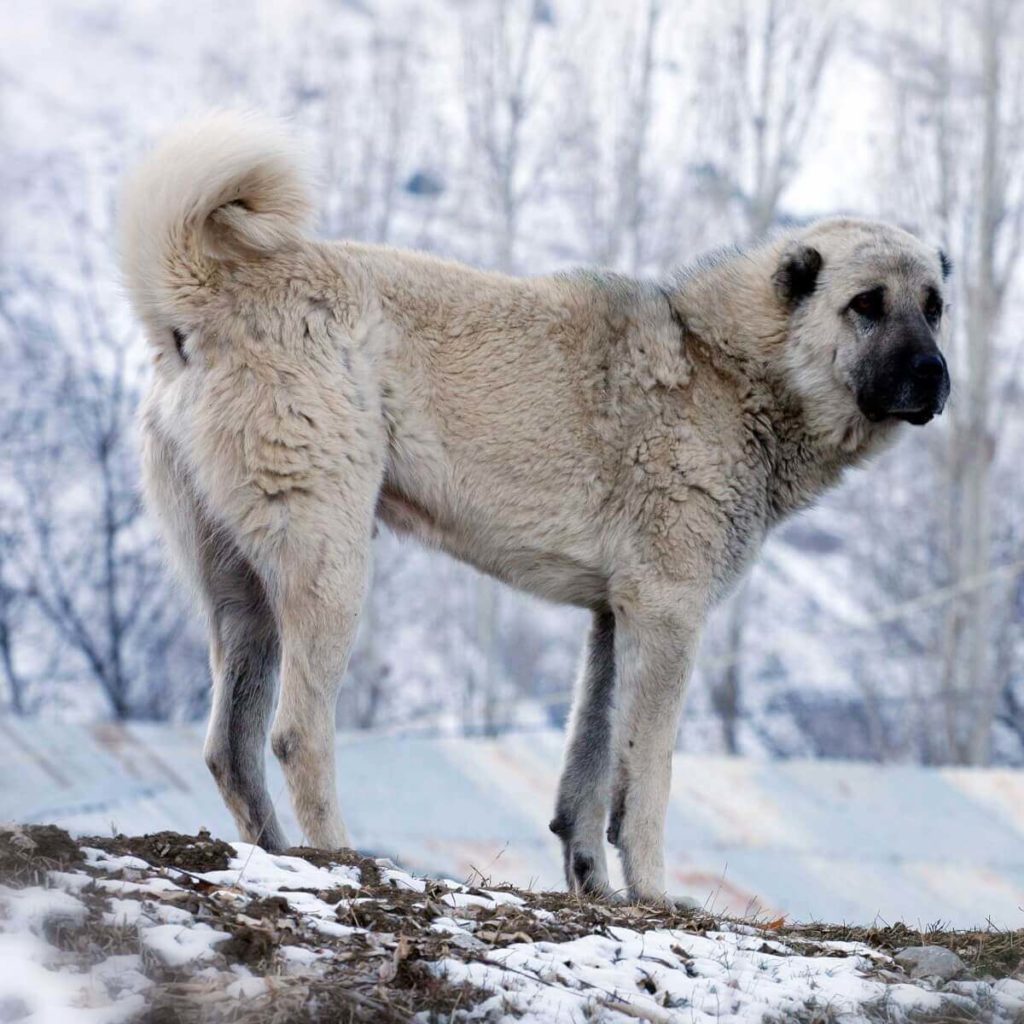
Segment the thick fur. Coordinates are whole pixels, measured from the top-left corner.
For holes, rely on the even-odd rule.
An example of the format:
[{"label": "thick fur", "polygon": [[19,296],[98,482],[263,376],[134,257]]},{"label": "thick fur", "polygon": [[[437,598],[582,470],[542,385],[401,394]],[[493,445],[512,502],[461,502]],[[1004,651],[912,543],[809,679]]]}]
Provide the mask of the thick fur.
[{"label": "thick fur", "polygon": [[210,621],[215,698],[206,755],[244,838],[274,848],[284,844],[262,777],[263,747],[279,668],[280,700],[270,733],[272,749],[282,762],[301,826],[312,843],[330,848],[348,842],[335,795],[332,716],[365,592],[371,535],[377,519],[542,598],[589,607],[594,617],[553,829],[562,838],[569,884],[598,892],[606,888],[605,831],[619,849],[632,899],[664,898],[662,835],[678,716],[705,614],[750,563],[769,528],[809,502],[892,435],[896,420],[870,421],[858,408],[859,339],[844,309],[854,291],[880,281],[905,301],[943,280],[938,253],[900,230],[856,220],[830,220],[697,265],[663,285],[593,271],[520,280],[381,246],[310,241],[301,231],[311,204],[281,130],[252,118],[220,115],[185,129],[158,149],[129,184],[124,205],[124,267],[133,300],[155,350],[155,374],[142,414],[147,495],[184,570],[199,591]]}]

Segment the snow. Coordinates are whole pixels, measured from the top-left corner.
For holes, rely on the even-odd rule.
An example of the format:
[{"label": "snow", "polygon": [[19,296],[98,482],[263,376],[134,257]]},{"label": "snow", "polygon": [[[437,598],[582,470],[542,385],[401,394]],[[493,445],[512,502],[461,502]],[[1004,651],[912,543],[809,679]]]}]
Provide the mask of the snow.
[{"label": "snow", "polygon": [[216,943],[230,939],[229,933],[218,931],[203,923],[194,922],[186,914],[186,919],[176,924],[152,924],[142,929],[142,938],[147,948],[154,952],[166,966],[180,967],[190,963],[200,962],[212,959]]},{"label": "snow", "polygon": [[[2,922],[0,937],[0,1012],[5,1020],[22,1020],[29,1024],[119,1024],[138,1014],[144,1007],[145,1001],[142,992],[151,984],[138,970],[139,958],[119,956],[103,960],[86,973],[61,971],[58,951],[44,940],[29,931],[17,929],[9,919]],[[0,897],[0,906],[7,906],[6,894]]]},{"label": "snow", "polygon": [[[263,896],[275,893],[281,888],[283,878],[287,880],[283,884],[293,888],[306,887],[320,889],[328,889],[339,886],[358,888],[360,881],[358,869],[334,865],[331,869],[319,868],[298,857],[271,855],[260,848],[249,844],[238,843],[234,845],[240,856],[230,870],[203,875],[206,879],[216,884],[237,886],[254,895]],[[289,897],[305,893],[288,893]]]},{"label": "snow", "polygon": [[[557,924],[564,912],[534,907],[529,895],[418,878],[382,860],[377,866],[381,882],[363,880],[359,868],[343,865],[319,867],[298,856],[274,856],[240,842],[226,870],[188,872],[151,865],[139,857],[113,857],[91,849],[82,865],[49,872],[44,884],[0,888],[0,1009],[31,1024],[120,1024],[147,1007],[160,983],[147,974],[150,963],[190,975],[192,988],[212,999],[264,1010],[287,984],[324,977],[360,954],[378,958],[373,977],[390,980],[410,947],[399,916],[384,924],[349,926],[337,923],[338,908],[392,912],[392,900],[413,901],[405,911],[420,920],[430,900],[452,912],[434,918],[427,932],[443,939],[442,954],[430,959],[429,946],[421,942],[427,970],[448,985],[470,984],[483,992],[453,1012],[452,1020],[599,1022],[631,1021],[751,1024],[790,1017],[810,1008],[825,1008],[844,1022],[866,1021],[878,1006],[902,1014],[956,1004],[969,1013],[986,1007],[987,1021],[1011,1023],[1024,1008],[1024,982],[1008,978],[996,981],[966,977],[944,985],[936,979],[912,982],[886,954],[854,941],[816,941],[743,923],[680,920],[679,926],[637,927],[610,924],[562,941],[516,941],[498,946],[493,920]],[[232,937],[233,921],[273,934],[267,923],[244,913],[251,898],[282,897],[289,905],[288,920],[263,967],[233,963],[217,949]],[[53,923],[86,928],[91,920],[120,929],[138,953],[113,952],[90,963],[60,948],[51,940]],[[641,920],[642,912],[621,908],[620,918]]]},{"label": "snow", "polygon": [[6,917],[14,929],[23,929],[38,933],[42,931],[44,926],[67,921],[83,921],[87,913],[86,907],[77,898],[59,889],[11,889],[5,886],[0,888],[0,897],[4,902]]},{"label": "snow", "polygon": [[[906,1009],[936,1009],[948,996],[910,985],[889,983],[873,977],[875,953],[864,947],[845,957],[807,956],[778,944],[772,953],[760,952],[764,942],[724,932],[701,936],[670,930],[641,933],[612,928],[607,936],[589,936],[572,942],[519,944],[490,955],[485,962],[471,963],[448,959],[435,966],[440,974],[497,992],[481,1009],[509,1009],[508,1019],[540,1022],[644,1019],[653,1021],[758,1022],[777,1014],[783,1018],[807,1007],[830,1007],[833,1012],[856,1019],[862,1010],[886,999]],[[1012,993],[1006,992],[996,998],[1010,1012]],[[978,983],[966,998],[978,995]],[[616,1006],[628,1007],[627,1013],[614,1010]]]}]

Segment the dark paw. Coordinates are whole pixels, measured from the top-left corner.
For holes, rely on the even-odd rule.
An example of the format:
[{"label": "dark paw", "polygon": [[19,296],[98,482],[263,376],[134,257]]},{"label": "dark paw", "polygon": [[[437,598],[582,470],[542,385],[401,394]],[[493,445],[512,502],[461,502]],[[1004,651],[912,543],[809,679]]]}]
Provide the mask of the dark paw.
[{"label": "dark paw", "polygon": [[550,831],[563,840],[567,840],[572,835],[572,822],[560,815],[557,815],[549,824]]},{"label": "dark paw", "polygon": [[580,852],[575,852],[572,856],[572,871],[575,883],[585,891],[588,889],[593,877],[595,866],[593,858],[590,856]]},{"label": "dark paw", "polygon": [[622,814],[622,808],[619,806],[617,814],[613,808],[613,813],[610,818],[606,833],[607,841],[614,846],[618,846],[621,834]]}]

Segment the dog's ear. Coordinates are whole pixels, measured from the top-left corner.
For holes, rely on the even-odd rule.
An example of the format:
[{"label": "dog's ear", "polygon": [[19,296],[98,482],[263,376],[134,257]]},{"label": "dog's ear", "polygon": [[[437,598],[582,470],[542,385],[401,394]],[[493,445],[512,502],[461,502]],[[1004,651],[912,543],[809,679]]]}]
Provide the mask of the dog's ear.
[{"label": "dog's ear", "polygon": [[773,282],[777,296],[786,306],[794,306],[814,291],[823,262],[820,252],[812,246],[801,244],[796,244],[785,251],[773,276]]},{"label": "dog's ear", "polygon": [[943,280],[948,280],[952,273],[953,269],[953,261],[941,247],[938,251],[938,255],[941,267],[942,275]]}]

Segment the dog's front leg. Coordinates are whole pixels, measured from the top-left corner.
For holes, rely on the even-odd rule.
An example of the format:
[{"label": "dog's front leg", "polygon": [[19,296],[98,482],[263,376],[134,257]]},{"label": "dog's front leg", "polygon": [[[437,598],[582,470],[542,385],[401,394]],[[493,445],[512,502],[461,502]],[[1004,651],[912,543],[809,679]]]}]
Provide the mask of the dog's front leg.
[{"label": "dog's front leg", "polygon": [[609,609],[596,611],[586,645],[581,675],[575,693],[572,721],[563,770],[559,784],[555,816],[549,827],[562,841],[565,876],[569,890],[600,896],[608,895],[608,877],[605,850],[605,831],[609,802],[612,767],[612,718],[615,682],[614,617]]},{"label": "dog's front leg", "polygon": [[665,888],[664,865],[664,831],[671,777],[671,761],[684,692],[692,667],[706,604],[692,588],[652,604],[641,602],[623,604],[616,617],[616,651],[618,698],[613,734],[615,760],[608,839],[619,849],[630,901],[661,904],[669,901]]}]

